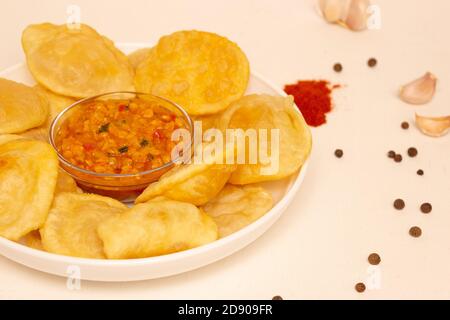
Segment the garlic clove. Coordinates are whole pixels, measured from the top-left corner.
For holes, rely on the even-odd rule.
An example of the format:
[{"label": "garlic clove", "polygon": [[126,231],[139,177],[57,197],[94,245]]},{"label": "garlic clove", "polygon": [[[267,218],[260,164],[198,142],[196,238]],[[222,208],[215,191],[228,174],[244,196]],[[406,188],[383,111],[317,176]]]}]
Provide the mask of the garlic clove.
[{"label": "garlic clove", "polygon": [[367,28],[367,21],[369,16],[368,9],[370,5],[370,0],[319,0],[319,8],[322,15],[325,20],[330,23],[336,23],[348,29],[355,31],[363,30]]},{"label": "garlic clove", "polygon": [[327,22],[332,23],[336,23],[344,17],[345,17],[346,11],[346,1],[348,0],[320,0],[319,3],[319,7],[322,14],[322,15]]},{"label": "garlic clove", "polygon": [[363,30],[367,28],[367,20],[369,15],[368,13],[368,9],[370,5],[370,0],[351,0],[344,23],[350,29],[354,31],[359,31]]},{"label": "garlic clove", "polygon": [[450,126],[450,116],[438,117],[426,117],[415,114],[415,122],[420,131],[426,135],[433,137],[439,137],[444,135],[449,132]]},{"label": "garlic clove", "polygon": [[418,105],[427,103],[433,98],[435,91],[437,79],[432,73],[428,72],[425,75],[405,85],[401,88],[399,96],[400,96],[401,100],[410,104],[414,104]]}]

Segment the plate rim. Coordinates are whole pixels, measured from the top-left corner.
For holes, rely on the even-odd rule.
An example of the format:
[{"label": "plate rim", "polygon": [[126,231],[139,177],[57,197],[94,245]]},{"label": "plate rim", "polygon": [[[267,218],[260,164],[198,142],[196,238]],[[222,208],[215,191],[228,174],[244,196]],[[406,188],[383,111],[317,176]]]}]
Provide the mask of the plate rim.
[{"label": "plate rim", "polygon": [[[255,221],[234,233],[223,238],[218,239],[210,243],[194,248],[182,251],[159,256],[142,258],[124,259],[97,259],[67,256],[35,249],[14,241],[0,237],[0,246],[5,247],[15,252],[20,252],[25,255],[44,261],[48,261],[56,263],[71,264],[82,266],[101,267],[121,267],[147,265],[149,266],[154,265],[169,263],[199,256],[226,246],[244,237],[245,234],[251,234],[272,219],[277,215],[276,219],[256,238],[250,241],[244,246],[233,251],[226,256],[230,255],[257,240],[258,237],[268,231],[289,206],[304,180],[310,159],[313,146],[306,161],[297,172],[296,177],[292,179],[287,191],[277,203],[264,215]],[[287,97],[287,94],[272,82],[258,72],[252,70],[249,75],[256,78],[281,96]],[[0,71],[0,76],[5,77],[10,73],[25,66],[26,62],[20,62]],[[0,253],[3,256],[10,259],[7,255]],[[297,112],[301,113],[299,109],[295,108]],[[224,258],[222,257],[215,260],[216,261]],[[215,262],[212,261],[206,264]]]}]

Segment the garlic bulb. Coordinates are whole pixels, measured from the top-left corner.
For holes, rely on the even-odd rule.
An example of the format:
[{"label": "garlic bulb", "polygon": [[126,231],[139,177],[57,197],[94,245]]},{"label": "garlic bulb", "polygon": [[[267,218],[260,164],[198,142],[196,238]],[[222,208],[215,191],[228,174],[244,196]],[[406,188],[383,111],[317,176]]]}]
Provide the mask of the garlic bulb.
[{"label": "garlic bulb", "polygon": [[319,0],[319,6],[321,13],[325,20],[331,23],[336,23],[350,29],[350,30],[357,31],[363,30],[367,28],[368,10],[370,4],[370,0]]},{"label": "garlic bulb", "polygon": [[445,135],[449,131],[450,127],[450,116],[438,117],[426,117],[415,114],[415,122],[420,131],[425,134],[429,136],[435,137],[439,137]]},{"label": "garlic bulb", "polygon": [[425,75],[405,85],[401,88],[399,96],[405,102],[418,105],[427,103],[433,98],[435,91],[437,79],[432,73],[428,72]]}]

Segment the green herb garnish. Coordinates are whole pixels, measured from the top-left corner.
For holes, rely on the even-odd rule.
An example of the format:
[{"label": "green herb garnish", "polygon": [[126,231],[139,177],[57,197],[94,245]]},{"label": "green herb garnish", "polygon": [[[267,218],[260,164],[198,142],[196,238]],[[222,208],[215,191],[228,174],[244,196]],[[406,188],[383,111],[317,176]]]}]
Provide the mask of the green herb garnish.
[{"label": "green herb garnish", "polygon": [[128,152],[128,148],[129,150],[128,146],[123,146],[119,148],[118,151],[120,153],[124,153]]},{"label": "green herb garnish", "polygon": [[145,146],[149,145],[149,141],[148,140],[144,138],[144,139],[141,140],[140,145],[141,147],[145,147]]},{"label": "green herb garnish", "polygon": [[102,133],[110,131],[109,130],[110,123],[105,123],[107,124],[104,124],[99,128],[98,133]]}]

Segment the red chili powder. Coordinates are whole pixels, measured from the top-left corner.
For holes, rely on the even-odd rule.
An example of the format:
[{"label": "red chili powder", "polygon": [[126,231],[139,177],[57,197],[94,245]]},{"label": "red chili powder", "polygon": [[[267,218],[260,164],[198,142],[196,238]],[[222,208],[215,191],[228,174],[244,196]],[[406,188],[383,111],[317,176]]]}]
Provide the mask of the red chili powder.
[{"label": "red chili powder", "polygon": [[331,86],[329,82],[325,80],[306,80],[302,81],[298,81],[296,84],[286,85],[284,91],[288,94],[292,95],[296,104],[302,113],[308,125],[316,127],[326,123],[326,113],[330,112],[332,107],[331,94],[332,90],[341,86],[337,85]]}]

